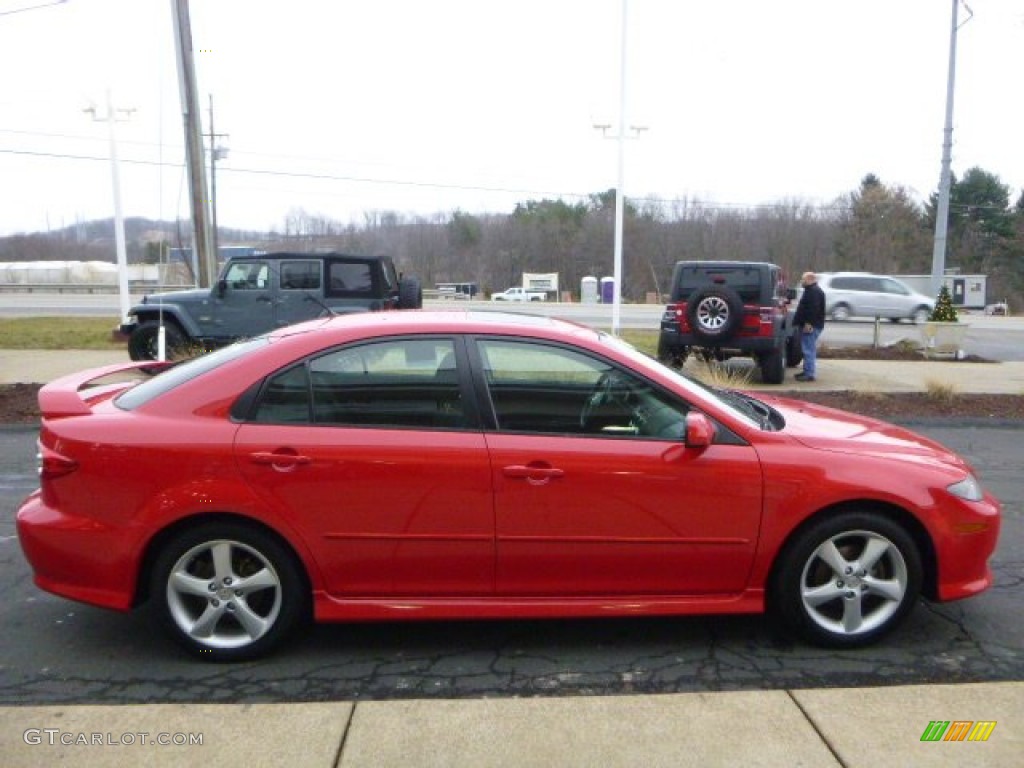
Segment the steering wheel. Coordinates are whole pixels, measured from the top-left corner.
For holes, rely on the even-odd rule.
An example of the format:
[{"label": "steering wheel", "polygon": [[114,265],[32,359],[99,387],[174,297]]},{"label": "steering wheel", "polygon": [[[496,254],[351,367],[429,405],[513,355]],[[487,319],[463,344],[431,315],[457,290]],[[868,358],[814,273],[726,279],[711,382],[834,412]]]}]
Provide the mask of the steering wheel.
[{"label": "steering wheel", "polygon": [[586,430],[594,414],[601,408],[615,401],[617,397],[615,390],[620,381],[613,371],[608,371],[601,374],[594,386],[581,411],[580,418],[580,427]]}]

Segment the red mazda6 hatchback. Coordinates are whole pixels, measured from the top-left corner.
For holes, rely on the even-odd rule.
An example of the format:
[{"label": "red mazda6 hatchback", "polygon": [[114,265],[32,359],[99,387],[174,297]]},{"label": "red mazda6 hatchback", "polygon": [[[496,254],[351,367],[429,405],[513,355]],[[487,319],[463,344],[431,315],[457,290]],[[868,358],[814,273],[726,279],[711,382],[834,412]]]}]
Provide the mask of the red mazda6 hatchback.
[{"label": "red mazda6 hatchback", "polygon": [[[809,642],[848,647],[870,643],[899,624],[922,594],[937,601],[964,598],[988,588],[1000,520],[1000,504],[982,489],[966,461],[932,441],[877,420],[785,399],[706,389],[604,333],[548,318],[485,311],[377,313],[332,318],[296,325],[178,364],[141,363],[88,371],[55,381],[41,389],[40,484],[16,515],[20,542],[40,588],[83,602],[126,611],[148,599],[168,632],[202,659],[233,660],[264,654],[310,617],[321,621],[754,613],[769,607]],[[142,371],[141,381],[111,380]]]}]

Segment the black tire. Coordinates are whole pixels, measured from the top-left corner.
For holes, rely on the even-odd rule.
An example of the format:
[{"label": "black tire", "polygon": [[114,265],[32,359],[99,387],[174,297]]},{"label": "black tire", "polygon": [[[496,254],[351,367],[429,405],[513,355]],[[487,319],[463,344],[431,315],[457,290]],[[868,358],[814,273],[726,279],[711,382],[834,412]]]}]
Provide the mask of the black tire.
[{"label": "black tire", "polygon": [[801,335],[799,330],[793,330],[786,338],[786,348],[785,361],[787,366],[792,368],[798,366],[803,360],[803,352],[801,340]]},{"label": "black tire", "polygon": [[401,278],[399,285],[399,309],[421,309],[423,300],[421,283],[419,279],[414,277]]},{"label": "black tire", "polygon": [[[300,564],[295,555],[274,536],[257,528],[235,522],[215,522],[200,525],[178,534],[158,554],[151,573],[150,593],[159,622],[179,644],[200,658],[213,661],[238,661],[263,655],[278,645],[310,616],[310,593]],[[223,556],[223,563],[215,563],[214,549]]]},{"label": "black tire", "polygon": [[[130,336],[128,343],[128,349],[130,357],[133,361],[157,360],[158,356],[158,345],[159,321],[148,321],[139,325]],[[165,322],[164,326],[165,330],[165,351],[167,360],[172,360],[183,352],[186,345],[185,336],[174,322]]]},{"label": "black tire", "polygon": [[[773,605],[788,626],[811,643],[828,647],[850,648],[868,645],[894,629],[912,609],[920,592],[922,580],[921,556],[912,538],[902,526],[879,513],[850,511],[823,518],[798,533],[780,554],[772,585]],[[867,551],[871,562],[861,563],[862,557]]]},{"label": "black tire", "polygon": [[762,355],[758,361],[761,371],[762,381],[767,384],[771,384],[775,385],[783,383],[785,376],[785,363],[783,349],[780,347]]},{"label": "black tire", "polygon": [[682,346],[677,346],[666,342],[663,335],[659,335],[659,340],[657,352],[657,357],[658,361],[667,366],[678,369],[683,367],[687,358],[689,351],[688,347]]},{"label": "black tire", "polygon": [[706,344],[719,344],[727,340],[739,329],[742,319],[743,306],[742,301],[736,291],[727,286],[710,285],[700,288],[693,292],[687,300],[686,317],[694,337]]}]

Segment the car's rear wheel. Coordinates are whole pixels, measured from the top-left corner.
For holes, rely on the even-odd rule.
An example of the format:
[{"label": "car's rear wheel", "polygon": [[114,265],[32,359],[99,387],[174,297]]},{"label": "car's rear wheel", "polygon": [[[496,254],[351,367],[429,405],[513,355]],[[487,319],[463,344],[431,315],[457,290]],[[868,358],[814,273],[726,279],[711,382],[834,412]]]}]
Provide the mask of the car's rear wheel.
[{"label": "car's rear wheel", "polygon": [[236,661],[264,654],[277,645],[308,616],[309,592],[295,556],[275,537],[259,529],[241,524],[228,522],[205,524],[178,534],[160,552],[153,568],[150,594],[155,601],[158,617],[177,642],[201,658],[216,661]]},{"label": "car's rear wheel", "polygon": [[[134,361],[158,360],[158,340],[160,323],[156,321],[148,321],[141,324],[134,330],[129,338],[128,349],[130,358]],[[168,322],[163,324],[165,329],[165,358],[171,361],[182,354],[186,346],[185,336],[173,322]]]},{"label": "car's rear wheel", "polygon": [[797,330],[795,330],[786,337],[786,365],[789,367],[795,367],[801,363],[803,359],[803,352],[801,340],[801,333]]},{"label": "car's rear wheel", "polygon": [[844,512],[818,521],[798,534],[781,555],[773,587],[773,597],[783,618],[792,629],[812,643],[833,647],[854,647],[870,644],[896,627],[913,607],[921,588],[922,570],[920,553],[911,536],[896,522],[876,512]]}]

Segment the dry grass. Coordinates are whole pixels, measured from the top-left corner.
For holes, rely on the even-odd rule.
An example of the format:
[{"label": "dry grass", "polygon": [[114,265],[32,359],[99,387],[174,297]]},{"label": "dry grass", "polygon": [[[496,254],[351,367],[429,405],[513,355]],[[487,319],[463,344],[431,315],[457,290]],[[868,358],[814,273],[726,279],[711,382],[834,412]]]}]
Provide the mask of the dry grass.
[{"label": "dry grass", "polygon": [[929,399],[937,403],[945,405],[949,405],[953,403],[959,398],[960,394],[956,386],[952,384],[931,379],[926,379],[925,384],[925,391]]},{"label": "dry grass", "polygon": [[751,383],[751,378],[755,368],[750,366],[738,367],[713,360],[705,362],[695,359],[691,359],[686,366],[687,373],[708,386],[729,389],[739,389],[748,387]]}]

